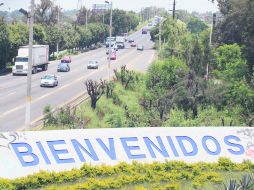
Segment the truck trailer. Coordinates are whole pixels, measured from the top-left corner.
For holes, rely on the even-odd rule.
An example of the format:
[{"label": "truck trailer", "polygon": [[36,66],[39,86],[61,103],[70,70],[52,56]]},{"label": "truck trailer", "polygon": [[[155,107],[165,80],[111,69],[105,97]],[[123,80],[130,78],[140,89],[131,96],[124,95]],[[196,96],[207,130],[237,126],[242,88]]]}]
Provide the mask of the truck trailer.
[{"label": "truck trailer", "polygon": [[[33,45],[32,50],[32,74],[37,73],[38,69],[39,68],[44,71],[46,71],[48,68],[49,60],[48,62],[49,56],[49,46],[47,45]],[[15,64],[12,69],[12,74],[15,75],[27,75],[28,69],[29,48],[29,46],[21,46],[18,50],[18,54],[15,59]]]}]

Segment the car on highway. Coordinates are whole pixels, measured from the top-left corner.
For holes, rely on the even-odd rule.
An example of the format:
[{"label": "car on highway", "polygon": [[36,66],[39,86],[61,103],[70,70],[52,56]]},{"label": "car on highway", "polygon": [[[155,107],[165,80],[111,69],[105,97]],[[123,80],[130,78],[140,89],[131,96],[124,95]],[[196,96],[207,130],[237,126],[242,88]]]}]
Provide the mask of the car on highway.
[{"label": "car on highway", "polygon": [[71,63],[71,57],[69,56],[65,56],[61,59],[61,63]]},{"label": "car on highway", "polygon": [[98,69],[98,61],[94,60],[90,60],[92,61],[89,61],[87,65],[87,69]]},{"label": "car on highway", "polygon": [[142,28],[142,34],[147,34],[148,32],[148,28]]},{"label": "car on highway", "polygon": [[112,60],[116,60],[116,52],[113,52],[111,55],[110,59]]},{"label": "car on highway", "polygon": [[142,45],[137,45],[137,50],[142,51],[144,50],[144,46]]},{"label": "car on highway", "polygon": [[131,45],[131,47],[136,47],[136,43],[134,42],[132,42]]},{"label": "car on highway", "polygon": [[128,41],[130,43],[134,42],[134,39],[133,38],[129,38]]},{"label": "car on highway", "polygon": [[56,75],[52,74],[48,74],[44,75],[41,79],[40,86],[43,87],[53,87],[58,86],[58,80]]},{"label": "car on highway", "polygon": [[69,72],[70,70],[70,68],[69,63],[68,63],[63,62],[59,63],[57,68],[57,72]]},{"label": "car on highway", "polygon": [[[112,53],[115,53],[117,50],[113,48],[111,50]],[[107,48],[106,53],[108,56],[109,52],[109,49]]]}]

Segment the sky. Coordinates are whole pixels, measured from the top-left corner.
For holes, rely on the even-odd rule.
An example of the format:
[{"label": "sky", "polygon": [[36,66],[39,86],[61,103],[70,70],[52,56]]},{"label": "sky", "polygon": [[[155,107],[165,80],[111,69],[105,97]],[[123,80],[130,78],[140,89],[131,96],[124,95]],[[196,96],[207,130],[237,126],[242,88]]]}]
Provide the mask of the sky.
[{"label": "sky", "polygon": [[[137,11],[141,9],[143,7],[153,6],[166,8],[167,10],[172,9],[173,4],[173,0],[113,0],[113,8],[117,8],[127,10],[132,10]],[[176,9],[182,9],[186,10],[190,12],[195,11],[203,13],[204,12],[215,10],[217,9],[215,5],[214,7],[211,2],[208,0],[176,0]],[[66,10],[71,9],[77,9],[78,5],[78,1],[82,2],[83,7],[84,6],[88,6],[88,8],[92,8],[92,4],[97,3],[99,4],[104,3],[104,0],[55,0],[55,3],[59,5],[61,7]],[[0,3],[4,3],[4,5],[0,7],[0,11],[6,11],[10,10],[10,11],[21,8],[27,9],[30,3],[30,0],[0,0]],[[39,0],[35,0],[35,2],[39,2]]]}]

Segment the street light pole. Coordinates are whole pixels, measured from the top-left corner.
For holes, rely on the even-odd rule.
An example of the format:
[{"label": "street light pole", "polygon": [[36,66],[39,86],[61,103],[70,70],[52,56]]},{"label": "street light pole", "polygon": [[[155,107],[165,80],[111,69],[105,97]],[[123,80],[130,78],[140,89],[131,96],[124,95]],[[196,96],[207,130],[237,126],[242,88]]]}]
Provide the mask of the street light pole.
[{"label": "street light pole", "polygon": [[33,47],[33,31],[34,13],[34,0],[31,0],[31,11],[29,17],[29,58],[27,76],[27,88],[26,105],[26,110],[25,121],[26,129],[30,129],[31,117],[31,99],[32,101],[31,93],[31,89],[32,71],[32,67],[33,61],[32,57],[33,53],[32,51]]},{"label": "street light pole", "polygon": [[110,73],[111,59],[111,52],[112,54],[111,46],[112,42],[111,44],[112,32],[112,7],[113,3],[111,0],[111,3],[108,2],[110,1],[104,1],[108,4],[110,4],[110,24],[109,35],[109,47],[108,62],[108,73],[109,71],[108,76],[110,81]]},{"label": "street light pole", "polygon": [[161,50],[161,29],[162,25],[161,27],[162,23],[162,19],[159,24],[159,50]]},{"label": "street light pole", "polygon": [[[57,10],[58,8],[57,13],[58,11],[57,18],[57,25],[58,35],[59,33],[59,28],[60,20],[59,22],[60,18],[60,13],[59,13],[61,9],[59,5],[58,7]],[[58,37],[57,44],[57,56],[58,58],[59,50],[59,39]]]}]

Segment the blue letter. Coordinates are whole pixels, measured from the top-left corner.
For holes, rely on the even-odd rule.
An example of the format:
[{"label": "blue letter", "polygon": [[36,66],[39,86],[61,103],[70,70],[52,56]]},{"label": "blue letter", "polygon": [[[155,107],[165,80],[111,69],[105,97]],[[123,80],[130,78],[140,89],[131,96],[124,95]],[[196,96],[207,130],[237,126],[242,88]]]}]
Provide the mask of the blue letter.
[{"label": "blue letter", "polygon": [[[221,150],[220,144],[218,142],[214,137],[210,136],[204,136],[202,139],[202,143],[203,147],[206,151],[208,153],[211,155],[216,155],[220,154]],[[212,140],[216,146],[216,150],[214,151],[212,151],[208,148],[206,142],[207,144],[207,140]]]},{"label": "blue letter", "polygon": [[171,137],[169,136],[167,136],[167,139],[170,146],[172,150],[174,155],[176,156],[174,157],[179,157],[179,155],[175,147]]},{"label": "blue letter", "polygon": [[106,154],[107,152],[107,154],[111,159],[112,160],[116,160],[116,154],[114,144],[114,139],[112,138],[107,139],[109,140],[109,149],[100,138],[98,138],[96,139],[99,144],[103,149]]},{"label": "blue letter", "polygon": [[82,146],[77,140],[73,139],[71,141],[75,150],[78,155],[81,162],[85,162],[85,159],[81,151],[82,150],[88,155],[95,161],[98,161],[99,160],[97,155],[94,150],[89,140],[88,139],[84,139],[87,146],[89,150],[89,151]]},{"label": "blue letter", "polygon": [[[191,138],[187,136],[176,136],[176,138],[182,151],[185,157],[186,156],[195,156],[197,154],[198,150],[197,146],[194,140]],[[191,152],[187,152],[187,151],[184,145],[183,141],[185,141],[189,142],[192,147],[193,150]]]},{"label": "blue letter", "polygon": [[153,149],[154,148],[165,157],[169,157],[169,155],[161,139],[162,138],[158,136],[156,137],[158,144],[159,142],[159,147],[154,144],[154,142],[153,142],[147,137],[143,137],[145,143],[149,151],[152,158],[156,158],[156,156]]},{"label": "blue letter", "polygon": [[[32,152],[32,148],[29,144],[25,143],[11,143],[11,145],[15,153],[23,167],[34,166],[39,164],[39,160],[37,156],[38,155],[36,155]],[[31,157],[32,159],[32,161],[25,161],[23,157]],[[26,151],[19,151],[20,148],[22,148],[22,149],[26,148]]]},{"label": "blue letter", "polygon": [[64,140],[58,140],[56,141],[47,141],[47,143],[51,152],[53,155],[55,159],[56,163],[62,164],[69,163],[73,163],[75,162],[73,158],[60,159],[59,156],[59,154],[64,154],[69,153],[67,149],[57,150],[56,150],[54,146],[57,145],[61,145],[66,144]]},{"label": "blue letter", "polygon": [[234,140],[238,142],[242,140],[239,139],[239,137],[231,135],[224,137],[224,141],[226,145],[240,149],[238,151],[230,149],[227,149],[231,154],[238,155],[244,154],[245,151],[243,146],[242,145],[231,142],[230,141],[230,140]]},{"label": "blue letter", "polygon": [[144,154],[139,154],[135,155],[131,154],[131,151],[134,150],[140,150],[140,147],[138,146],[128,146],[127,142],[130,141],[138,141],[137,137],[123,137],[125,138],[120,138],[121,142],[126,153],[129,159],[139,159],[146,158],[146,155]]},{"label": "blue letter", "polygon": [[37,145],[47,165],[48,164],[49,165],[50,163],[51,165],[51,163],[42,145],[40,141],[39,141],[35,143],[37,144]]}]

